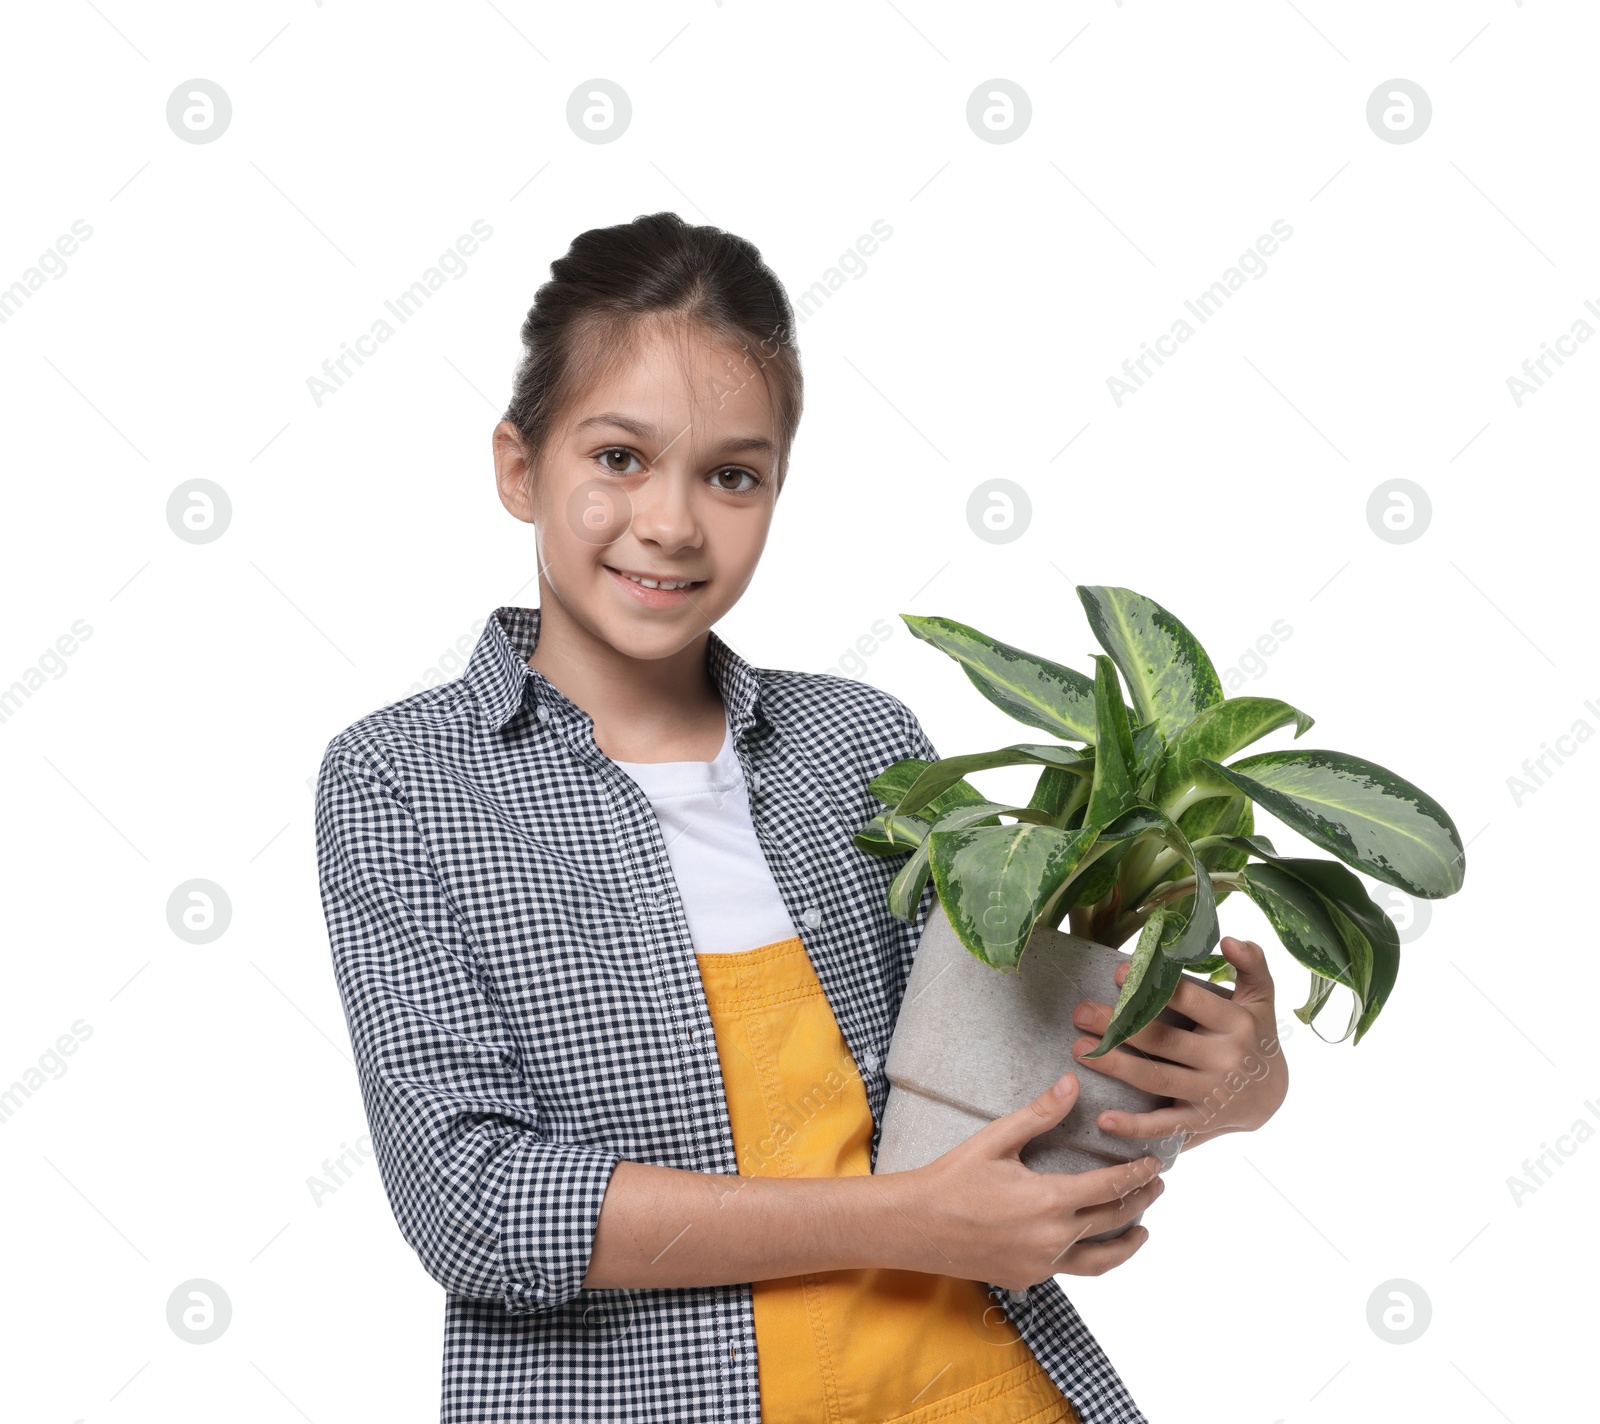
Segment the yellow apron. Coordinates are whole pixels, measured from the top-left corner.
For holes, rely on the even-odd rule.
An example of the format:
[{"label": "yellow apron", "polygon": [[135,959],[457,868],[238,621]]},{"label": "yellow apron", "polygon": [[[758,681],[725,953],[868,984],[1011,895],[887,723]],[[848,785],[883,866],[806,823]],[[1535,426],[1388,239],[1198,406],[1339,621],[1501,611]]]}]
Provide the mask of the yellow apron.
[{"label": "yellow apron", "polygon": [[[905,1270],[877,1268],[839,1270],[754,1282],[752,1289],[763,1424],[1082,1424],[981,1282]],[[795,936],[745,951],[696,955],[713,1023],[741,1175],[804,1177],[868,1175],[872,1122],[863,1085],[802,942]]]}]

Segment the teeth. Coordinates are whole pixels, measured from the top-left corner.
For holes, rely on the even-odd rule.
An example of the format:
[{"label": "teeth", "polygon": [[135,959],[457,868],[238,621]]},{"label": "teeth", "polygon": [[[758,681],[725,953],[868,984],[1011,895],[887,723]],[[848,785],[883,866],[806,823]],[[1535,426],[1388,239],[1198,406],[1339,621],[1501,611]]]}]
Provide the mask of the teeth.
[{"label": "teeth", "polygon": [[665,580],[659,580],[624,574],[622,576],[645,587],[672,590],[691,586],[698,581],[690,580],[671,581]]}]

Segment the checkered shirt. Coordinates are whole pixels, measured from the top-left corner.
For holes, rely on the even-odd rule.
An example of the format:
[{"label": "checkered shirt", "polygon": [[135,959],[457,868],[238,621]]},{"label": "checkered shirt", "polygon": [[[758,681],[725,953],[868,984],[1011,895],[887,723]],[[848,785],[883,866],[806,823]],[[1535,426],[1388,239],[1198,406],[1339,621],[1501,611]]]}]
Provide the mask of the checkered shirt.
[{"label": "checkered shirt", "polygon": [[[712,1026],[687,922],[654,811],[639,786],[597,747],[591,718],[527,663],[539,637],[539,609],[497,608],[460,678],[398,701],[355,722],[327,744],[316,793],[316,830],[321,892],[334,968],[383,1183],[402,1235],[446,1293],[440,1424],[553,1421],[759,1421],[759,1384],[750,1285],[605,1290],[582,1287],[608,1179],[620,1159],[733,1176],[738,1168]],[[896,758],[938,756],[909,708],[885,691],[842,677],[753,667],[712,630],[707,666],[723,698],[765,856],[861,1075],[874,1121],[874,1161],[888,1085],[883,1066],[914,950],[935,894],[930,883],[913,926],[888,913],[886,885],[901,862],[855,849],[851,836],[878,808],[865,786]],[[1086,1424],[1144,1424],[1145,1417],[1055,1279],[1016,1300],[994,1288],[996,1300]]]}]

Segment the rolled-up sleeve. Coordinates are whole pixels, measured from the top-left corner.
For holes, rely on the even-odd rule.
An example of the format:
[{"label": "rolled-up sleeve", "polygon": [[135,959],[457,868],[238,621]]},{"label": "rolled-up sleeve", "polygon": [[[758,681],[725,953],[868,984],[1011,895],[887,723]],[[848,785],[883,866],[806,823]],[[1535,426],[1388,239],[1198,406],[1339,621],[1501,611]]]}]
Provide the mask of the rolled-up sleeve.
[{"label": "rolled-up sleeve", "polygon": [[906,728],[908,749],[906,755],[930,762],[939,761],[940,757],[914,713],[902,702],[899,707]]},{"label": "rolled-up sleeve", "polygon": [[575,1297],[589,1266],[599,1214],[618,1154],[603,1148],[553,1141],[541,1134],[539,1109],[503,1012],[464,923],[443,887],[401,785],[380,750],[342,734],[329,744],[320,769],[316,800],[316,833],[321,895],[337,982],[353,1047],[360,1087],[385,1189],[400,1230],[431,1276],[451,1293],[477,1300],[502,1300],[511,1315],[543,1314]]}]

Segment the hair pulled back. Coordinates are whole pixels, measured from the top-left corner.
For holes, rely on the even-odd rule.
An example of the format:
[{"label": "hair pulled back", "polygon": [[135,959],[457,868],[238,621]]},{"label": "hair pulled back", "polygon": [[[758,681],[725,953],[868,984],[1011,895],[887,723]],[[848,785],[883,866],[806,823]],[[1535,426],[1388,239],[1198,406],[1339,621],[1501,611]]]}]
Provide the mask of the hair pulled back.
[{"label": "hair pulled back", "polygon": [[503,417],[517,428],[533,468],[558,430],[558,420],[580,394],[622,364],[645,323],[697,327],[738,347],[742,354],[730,367],[726,383],[734,388],[758,375],[766,384],[775,420],[776,478],[781,487],[801,412],[803,389],[791,305],[781,285],[751,242],[712,225],[688,225],[674,212],[666,211],[637,217],[632,222],[584,231],[551,266],[551,278],[539,287],[520,331],[524,354],[514,376],[512,397]]}]

